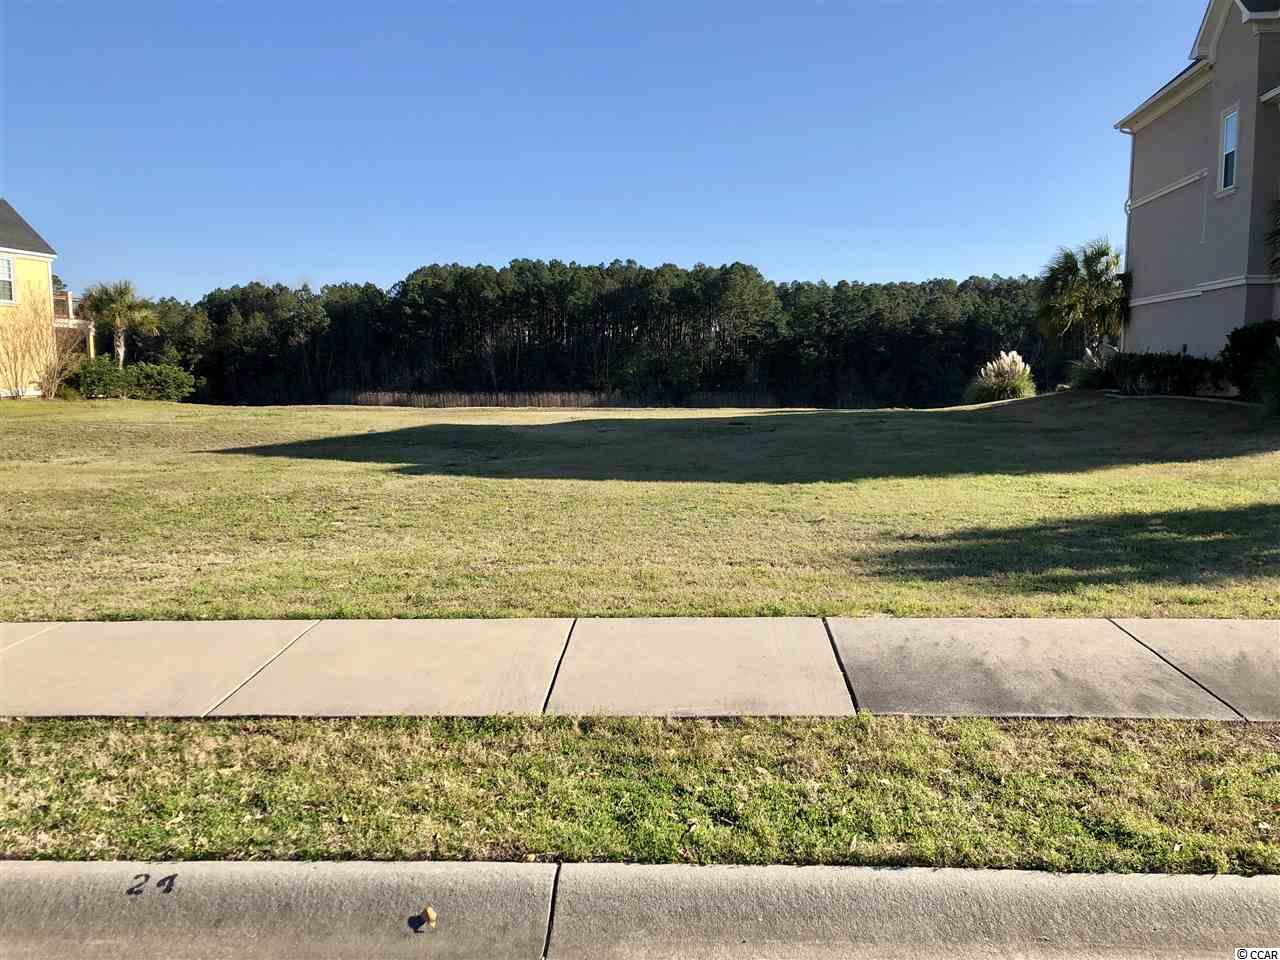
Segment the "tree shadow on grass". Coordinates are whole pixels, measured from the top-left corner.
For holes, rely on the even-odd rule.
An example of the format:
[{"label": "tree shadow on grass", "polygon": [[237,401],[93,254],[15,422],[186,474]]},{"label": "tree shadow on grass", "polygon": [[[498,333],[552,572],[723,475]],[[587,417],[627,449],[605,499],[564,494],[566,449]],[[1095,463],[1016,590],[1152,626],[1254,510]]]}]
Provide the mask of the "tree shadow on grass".
[{"label": "tree shadow on grass", "polygon": [[999,590],[1027,594],[1068,592],[1074,588],[1093,585],[1166,584],[1211,586],[1225,581],[1280,577],[1280,502],[1229,508],[1137,513],[1050,522],[1033,526],[977,527],[947,534],[910,536],[864,562],[880,576],[940,583],[971,579],[999,580]]},{"label": "tree shadow on grass", "polygon": [[1062,394],[977,410],[777,411],[727,416],[602,416],[591,414],[551,423],[466,423],[466,411],[433,412],[463,421],[210,451],[214,453],[381,464],[406,475],[454,475],[498,478],[789,483],[838,482],[872,478],[1072,472],[1129,464],[1196,461],[1280,450],[1280,426],[1270,426],[1251,408],[1169,401],[1135,402],[1109,401],[1097,394]]}]

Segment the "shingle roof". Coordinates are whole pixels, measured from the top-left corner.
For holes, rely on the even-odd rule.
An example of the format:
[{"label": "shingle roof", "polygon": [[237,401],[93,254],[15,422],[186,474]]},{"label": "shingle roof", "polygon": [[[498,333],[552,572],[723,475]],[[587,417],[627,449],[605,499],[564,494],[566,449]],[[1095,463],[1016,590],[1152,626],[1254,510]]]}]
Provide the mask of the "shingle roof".
[{"label": "shingle roof", "polygon": [[56,252],[22,217],[6,200],[0,197],[0,247],[54,256]]},{"label": "shingle roof", "polygon": [[1280,0],[1239,0],[1249,11],[1254,13],[1271,12],[1280,12]]}]

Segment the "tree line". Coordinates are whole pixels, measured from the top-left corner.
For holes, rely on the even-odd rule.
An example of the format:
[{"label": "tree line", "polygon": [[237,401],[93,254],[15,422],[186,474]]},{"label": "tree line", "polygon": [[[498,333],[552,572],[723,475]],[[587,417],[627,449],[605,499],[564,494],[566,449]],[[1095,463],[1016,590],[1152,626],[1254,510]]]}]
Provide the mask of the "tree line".
[{"label": "tree line", "polygon": [[[631,260],[597,265],[519,259],[503,267],[435,264],[417,269],[387,290],[370,283],[340,283],[316,289],[255,282],[212,291],[193,304],[168,297],[150,302],[126,333],[130,360],[177,364],[197,377],[199,400],[234,403],[322,402],[343,391],[474,392],[592,391],[636,402],[678,404],[706,394],[758,394],[780,404],[835,406],[939,405],[958,401],[979,366],[1004,350],[1016,350],[1029,361],[1042,387],[1054,387],[1083,348],[1080,335],[1049,336],[1037,318],[1040,281],[1024,276],[933,280],[917,283],[804,282],[772,283],[750,264],[644,267]],[[105,350],[112,347],[111,333],[99,329]]]}]

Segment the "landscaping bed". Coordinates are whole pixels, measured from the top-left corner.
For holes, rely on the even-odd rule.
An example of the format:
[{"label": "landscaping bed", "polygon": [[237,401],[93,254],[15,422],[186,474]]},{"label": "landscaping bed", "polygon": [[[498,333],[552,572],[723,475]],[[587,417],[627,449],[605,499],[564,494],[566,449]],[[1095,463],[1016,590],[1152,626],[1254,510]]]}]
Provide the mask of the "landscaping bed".
[{"label": "landscaping bed", "polygon": [[11,720],[0,722],[0,850],[10,858],[101,859],[453,859],[904,865],[1048,869],[1057,871],[1280,872],[1280,725],[1157,721],[924,719],[862,716],[838,720],[481,719]]}]

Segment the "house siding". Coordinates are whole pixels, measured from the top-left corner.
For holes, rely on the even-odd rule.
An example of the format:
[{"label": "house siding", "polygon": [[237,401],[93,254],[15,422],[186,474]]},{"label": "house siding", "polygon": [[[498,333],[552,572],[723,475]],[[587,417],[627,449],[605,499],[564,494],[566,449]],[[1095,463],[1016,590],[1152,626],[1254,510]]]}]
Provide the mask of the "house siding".
[{"label": "house siding", "polygon": [[[14,260],[16,300],[25,301],[28,291],[47,306],[52,318],[52,265],[48,259],[30,256],[22,253],[4,253],[0,255]],[[0,302],[0,312],[14,310],[14,306]]]},{"label": "house siding", "polygon": [[[1264,242],[1270,210],[1280,198],[1280,110],[1259,105],[1259,96],[1280,82],[1280,34],[1259,33],[1228,9],[1208,85],[1132,135],[1131,200],[1139,200],[1203,170],[1205,177],[1131,210],[1128,227],[1127,267],[1133,272],[1132,317],[1125,338],[1125,350],[1180,351],[1209,356],[1218,353],[1232,328],[1269,318],[1280,305],[1280,291],[1260,279],[1270,272],[1269,256]],[[1223,114],[1238,110],[1237,185],[1233,191],[1219,191],[1219,141]],[[1199,291],[1199,295],[1144,304],[1144,299]],[[1201,285],[1236,281],[1241,285],[1220,290],[1199,290]]]},{"label": "house siding", "polygon": [[1132,308],[1129,327],[1126,331],[1124,346],[1127,351],[1180,352],[1185,348],[1188,353],[1197,356],[1214,356],[1220,351],[1229,332],[1240,325],[1239,317],[1246,311],[1250,288],[1243,285],[1204,293],[1196,297]]},{"label": "house siding", "polygon": [[[1212,152],[1208,158],[1210,174],[1205,243],[1206,280],[1220,280],[1245,274],[1250,257],[1250,230],[1252,197],[1257,173],[1254,153],[1259,112],[1258,66],[1259,40],[1250,24],[1242,23],[1238,14],[1230,13],[1218,45],[1218,57],[1210,87],[1211,103],[1209,118]],[[1238,110],[1237,187],[1234,192],[1218,195],[1219,160],[1218,155],[1222,115],[1231,110]]]},{"label": "house siding", "polygon": [[[1204,229],[1206,190],[1211,190],[1211,180],[1206,178],[1134,209],[1131,215],[1128,267],[1133,273],[1132,298],[1139,299],[1185,290],[1210,279],[1205,258]],[[1177,176],[1165,181],[1164,185],[1203,169],[1203,152],[1192,155],[1179,154],[1186,165]]]},{"label": "house siding", "polygon": [[1206,160],[1212,155],[1214,134],[1209,125],[1212,94],[1210,87],[1205,87],[1135,133],[1133,139],[1134,164],[1133,199],[1141,199],[1193,173],[1206,168]]},{"label": "house siding", "polygon": [[[1252,233],[1250,240],[1251,256],[1248,273],[1256,275],[1270,273],[1270,253],[1264,240],[1272,222],[1273,211],[1280,202],[1280,103],[1272,102],[1258,107],[1256,133],[1252,160],[1255,171],[1251,219]],[[1259,62],[1258,97],[1280,86],[1280,33],[1266,33],[1259,37]],[[1276,299],[1277,309],[1272,315],[1280,319],[1280,299]],[[1280,289],[1275,293],[1280,298]]]},{"label": "house siding", "polygon": [[[3,253],[3,257],[11,257],[14,262],[14,282],[17,305],[0,302],[0,337],[4,337],[8,332],[9,325],[14,322],[21,308],[29,303],[34,303],[39,311],[48,317],[47,325],[50,352],[53,348],[52,265],[48,259],[28,256],[18,253]],[[27,373],[22,395],[32,395],[38,393],[36,382],[38,371],[34,366]],[[12,386],[6,382],[0,382],[0,396],[12,396]]]}]

